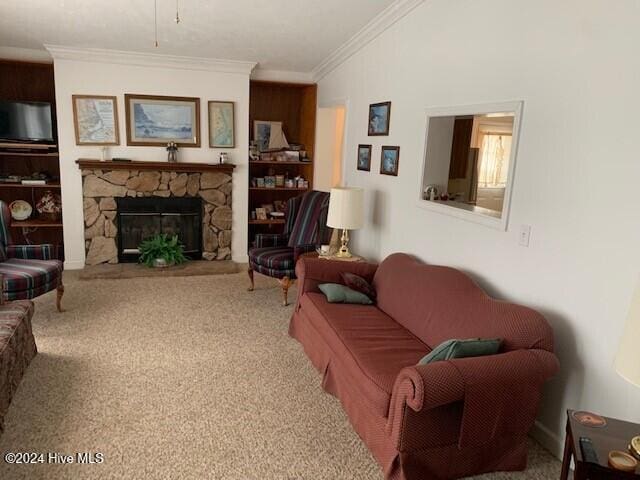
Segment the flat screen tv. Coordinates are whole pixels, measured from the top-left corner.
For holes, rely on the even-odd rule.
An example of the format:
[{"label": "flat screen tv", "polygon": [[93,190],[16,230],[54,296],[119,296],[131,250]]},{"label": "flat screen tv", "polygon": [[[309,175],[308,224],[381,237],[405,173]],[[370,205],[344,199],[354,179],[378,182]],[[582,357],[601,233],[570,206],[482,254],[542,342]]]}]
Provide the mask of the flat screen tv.
[{"label": "flat screen tv", "polygon": [[52,109],[51,104],[46,102],[28,102],[8,101],[0,100],[0,141],[8,142],[27,143],[56,143],[53,132]]}]

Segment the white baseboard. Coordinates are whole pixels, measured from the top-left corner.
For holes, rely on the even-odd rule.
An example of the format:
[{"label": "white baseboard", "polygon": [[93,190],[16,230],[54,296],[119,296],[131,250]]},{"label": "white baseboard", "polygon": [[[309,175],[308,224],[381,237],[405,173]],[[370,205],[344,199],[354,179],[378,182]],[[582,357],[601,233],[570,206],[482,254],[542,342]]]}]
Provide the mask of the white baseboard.
[{"label": "white baseboard", "polygon": [[564,451],[564,440],[538,421],[536,420],[531,431],[531,436],[558,459],[562,460]]},{"label": "white baseboard", "polygon": [[84,269],[85,265],[84,261],[78,260],[66,260],[64,263],[64,269],[67,270],[79,270]]}]

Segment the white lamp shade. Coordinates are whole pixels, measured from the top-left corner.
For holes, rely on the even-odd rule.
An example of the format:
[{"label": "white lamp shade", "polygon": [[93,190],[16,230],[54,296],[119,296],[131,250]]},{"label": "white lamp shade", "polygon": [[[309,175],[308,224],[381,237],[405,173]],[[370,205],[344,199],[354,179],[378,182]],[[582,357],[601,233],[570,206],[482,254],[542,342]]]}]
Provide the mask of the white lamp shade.
[{"label": "white lamp shade", "polygon": [[359,188],[335,187],[331,189],[327,223],[329,227],[349,230],[358,229],[363,226],[364,218],[364,190]]},{"label": "white lamp shade", "polygon": [[633,296],[627,319],[627,321],[615,362],[616,371],[629,382],[640,387],[640,283]]}]

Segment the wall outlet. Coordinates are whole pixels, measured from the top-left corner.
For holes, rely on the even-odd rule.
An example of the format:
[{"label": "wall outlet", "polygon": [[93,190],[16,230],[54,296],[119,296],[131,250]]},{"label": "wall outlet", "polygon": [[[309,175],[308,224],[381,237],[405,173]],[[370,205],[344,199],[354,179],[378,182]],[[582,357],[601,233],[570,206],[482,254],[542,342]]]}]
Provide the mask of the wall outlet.
[{"label": "wall outlet", "polygon": [[531,225],[521,225],[519,233],[519,245],[524,247],[528,247],[530,242],[531,229]]}]

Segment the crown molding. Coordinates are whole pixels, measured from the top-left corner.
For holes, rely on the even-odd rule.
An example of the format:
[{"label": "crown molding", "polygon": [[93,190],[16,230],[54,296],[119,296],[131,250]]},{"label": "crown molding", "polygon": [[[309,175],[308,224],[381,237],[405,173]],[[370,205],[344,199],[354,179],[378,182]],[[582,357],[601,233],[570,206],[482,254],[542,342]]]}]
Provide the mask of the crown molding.
[{"label": "crown molding", "polygon": [[286,82],[306,84],[313,84],[314,82],[311,72],[302,72],[278,70],[264,69],[258,67],[253,70],[251,77],[252,80],[256,80],[280,82]]},{"label": "crown molding", "polygon": [[397,0],[388,7],[366,25],[345,43],[333,52],[312,70],[312,78],[315,82],[319,81],[353,55],[360,50],[405,16],[421,4],[426,0]]},{"label": "crown molding", "polygon": [[4,46],[0,46],[0,58],[6,60],[10,60],[41,63],[52,63],[51,55],[45,49],[34,49]]},{"label": "crown molding", "polygon": [[90,48],[73,47],[45,44],[44,46],[54,60],[70,60],[129,65],[180,69],[187,70],[199,70],[250,75],[257,62],[229,60],[195,57],[168,55],[161,54]]}]

